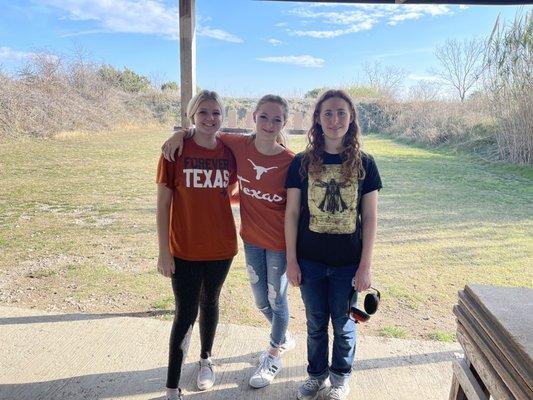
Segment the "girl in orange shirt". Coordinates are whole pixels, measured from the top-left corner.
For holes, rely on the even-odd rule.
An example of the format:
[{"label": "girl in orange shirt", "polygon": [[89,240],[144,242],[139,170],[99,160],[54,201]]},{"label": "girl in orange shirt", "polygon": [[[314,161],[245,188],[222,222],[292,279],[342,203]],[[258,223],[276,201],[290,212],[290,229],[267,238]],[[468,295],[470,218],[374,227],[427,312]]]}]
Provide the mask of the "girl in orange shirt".
[{"label": "girl in orange shirt", "polygon": [[[241,234],[244,244],[247,268],[251,286],[257,306],[271,324],[270,342],[268,348],[261,354],[259,364],[248,381],[253,388],[268,386],[281,369],[281,353],[295,346],[294,340],[287,330],[289,318],[287,298],[287,286],[284,229],[284,218],[286,198],[285,179],[294,154],[284,146],[285,140],[282,130],[287,122],[289,107],[285,99],[274,95],[266,95],[259,100],[254,111],[255,131],[252,135],[219,133],[218,136],[230,149],[236,157],[241,219]],[[188,144],[182,145],[183,137],[192,135],[186,130],[180,130],[163,145],[164,156],[168,159],[172,159],[177,148],[179,154],[187,148]]]},{"label": "girl in orange shirt", "polygon": [[[202,91],[189,102],[187,113],[197,132],[187,145],[182,157],[174,162],[170,162],[161,157],[158,167],[157,178],[158,187],[157,200],[157,227],[159,243],[158,271],[163,275],[172,279],[176,308],[170,339],[167,381],[167,400],[182,400],[179,384],[182,366],[186,354],[193,325],[200,309],[200,328],[201,350],[197,383],[199,389],[204,390],[212,386],[214,381],[214,372],[211,353],[219,315],[219,295],[237,248],[235,227],[230,204],[230,185],[236,182],[234,158],[228,148],[215,136],[222,122],[223,105],[219,96],[214,92]],[[213,225],[214,220],[221,222]]]}]

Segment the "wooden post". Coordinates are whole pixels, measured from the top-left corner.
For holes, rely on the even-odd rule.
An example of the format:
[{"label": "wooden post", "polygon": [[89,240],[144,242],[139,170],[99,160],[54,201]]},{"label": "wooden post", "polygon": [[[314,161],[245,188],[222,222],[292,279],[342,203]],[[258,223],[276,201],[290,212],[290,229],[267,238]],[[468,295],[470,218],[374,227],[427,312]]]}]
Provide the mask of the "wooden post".
[{"label": "wooden post", "polygon": [[253,118],[253,112],[248,110],[245,117],[244,127],[247,129],[253,129],[255,128],[255,124]]},{"label": "wooden post", "polygon": [[228,112],[228,121],[226,126],[229,128],[237,128],[237,111],[234,109],[229,109]]},{"label": "wooden post", "polygon": [[196,87],[196,49],[195,26],[195,0],[179,0],[179,19],[180,41],[180,62],[181,82],[180,86],[181,102],[181,126],[185,127],[189,127],[189,121],[186,115],[186,108],[188,103],[195,93]]},{"label": "wooden post", "polygon": [[298,111],[297,111],[293,113],[293,129],[299,130],[303,129],[303,116],[302,112]]}]

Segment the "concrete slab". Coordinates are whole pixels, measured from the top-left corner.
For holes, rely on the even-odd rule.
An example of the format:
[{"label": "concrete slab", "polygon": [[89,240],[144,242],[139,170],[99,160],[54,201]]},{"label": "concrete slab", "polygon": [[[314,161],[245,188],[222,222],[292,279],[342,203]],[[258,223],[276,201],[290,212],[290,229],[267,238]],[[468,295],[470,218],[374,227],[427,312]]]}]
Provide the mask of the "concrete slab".
[{"label": "concrete slab", "polygon": [[[171,322],[154,319],[133,317],[126,314],[53,314],[34,310],[0,307],[0,399],[163,399],[166,373],[168,344]],[[425,341],[390,339],[359,336],[350,400],[374,399],[378,400],[447,399],[450,388],[454,353],[461,353],[460,345]],[[215,344],[214,352],[217,369],[217,384],[209,392],[198,392],[195,388],[196,359],[199,353],[198,331],[194,332],[181,383],[187,399],[196,400],[250,399],[257,400],[296,399],[296,389],[306,375],[305,332],[295,332],[298,347],[284,356],[282,371],[271,386],[257,391],[249,387],[248,382],[251,371],[268,339],[268,329],[231,325],[220,325]]]}]

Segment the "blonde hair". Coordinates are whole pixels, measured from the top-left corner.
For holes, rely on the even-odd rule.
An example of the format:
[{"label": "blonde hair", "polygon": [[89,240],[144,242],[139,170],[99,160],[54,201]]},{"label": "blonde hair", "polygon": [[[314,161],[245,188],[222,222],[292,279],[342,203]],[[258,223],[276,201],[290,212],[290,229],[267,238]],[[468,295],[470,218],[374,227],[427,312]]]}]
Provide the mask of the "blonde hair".
[{"label": "blonde hair", "polygon": [[[259,108],[266,103],[275,103],[281,106],[283,114],[284,121],[284,125],[286,124],[288,119],[289,113],[289,105],[286,99],[280,96],[271,94],[268,94],[260,98],[256,105],[254,110],[254,114],[258,112]],[[286,147],[287,145],[287,137],[282,127],[276,138],[276,142]]]},{"label": "blonde hair", "polygon": [[224,117],[224,113],[225,109],[222,100],[218,94],[214,91],[202,90],[193,97],[189,102],[187,106],[187,116],[192,124],[194,124],[194,117],[200,105],[200,103],[206,100],[213,100],[217,102],[221,110],[221,118],[223,122]]},{"label": "blonde hair", "polygon": [[321,175],[323,166],[323,157],[325,146],[324,133],[319,122],[322,104],[327,100],[333,98],[339,98],[347,102],[352,120],[349,125],[348,129],[342,140],[342,148],[340,154],[342,160],[341,173],[345,182],[351,181],[354,176],[358,180],[364,179],[365,173],[362,165],[361,142],[361,133],[355,108],[354,103],[346,92],[342,90],[326,90],[317,100],[313,114],[313,123],[307,134],[308,138],[308,144],[304,152],[300,171],[300,175],[304,177],[308,174],[316,179]]}]

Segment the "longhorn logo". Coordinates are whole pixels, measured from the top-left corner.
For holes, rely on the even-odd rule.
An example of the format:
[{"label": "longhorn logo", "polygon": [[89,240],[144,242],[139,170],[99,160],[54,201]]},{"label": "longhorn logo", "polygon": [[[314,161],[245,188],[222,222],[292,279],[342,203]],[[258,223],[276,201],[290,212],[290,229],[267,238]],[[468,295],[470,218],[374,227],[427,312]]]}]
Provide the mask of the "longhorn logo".
[{"label": "longhorn logo", "polygon": [[261,166],[255,165],[253,161],[249,159],[247,159],[253,166],[253,167],[256,172],[256,180],[260,180],[262,175],[270,170],[278,168],[277,166],[270,167],[268,168]]}]

